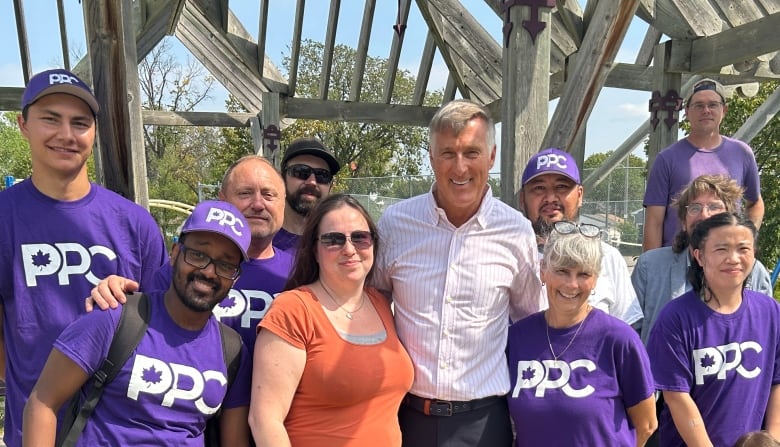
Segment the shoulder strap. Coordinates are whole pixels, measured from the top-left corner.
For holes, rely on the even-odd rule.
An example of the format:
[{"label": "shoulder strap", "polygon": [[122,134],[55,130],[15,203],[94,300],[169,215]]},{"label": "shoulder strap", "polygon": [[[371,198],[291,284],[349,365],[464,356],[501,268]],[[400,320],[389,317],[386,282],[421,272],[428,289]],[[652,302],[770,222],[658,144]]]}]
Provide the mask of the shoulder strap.
[{"label": "shoulder strap", "polygon": [[78,395],[73,397],[71,406],[75,405],[76,411],[70,411],[63,423],[57,446],[66,447],[74,446],[81,434],[89,417],[94,410],[102,395],[105,385],[112,381],[132,354],[146,332],[150,316],[150,308],[148,296],[141,293],[127,294],[127,300],[122,309],[120,319],[106,358],[92,377],[92,386],[86,398],[80,408],[78,408]]},{"label": "shoulder strap", "polygon": [[229,390],[237,374],[238,369],[240,365],[240,358],[242,341],[240,335],[232,328],[219,321],[219,326],[224,359],[227,370],[227,389]]}]

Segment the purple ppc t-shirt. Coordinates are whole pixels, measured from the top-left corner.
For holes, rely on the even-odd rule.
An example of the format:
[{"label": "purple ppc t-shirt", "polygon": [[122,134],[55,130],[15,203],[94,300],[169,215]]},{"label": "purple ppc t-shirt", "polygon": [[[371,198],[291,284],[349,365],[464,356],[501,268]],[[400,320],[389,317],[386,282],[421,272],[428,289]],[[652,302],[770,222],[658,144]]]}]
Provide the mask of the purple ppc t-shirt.
[{"label": "purple ppc t-shirt", "polygon": [[636,433],[629,420],[626,410],[651,396],[654,391],[647,354],[636,332],[625,323],[597,309],[593,309],[584,321],[576,336],[578,325],[564,329],[549,328],[549,338],[559,358],[556,362],[549,349],[544,311],[521,320],[510,327],[507,352],[510,373],[511,389],[508,399],[509,410],[516,429],[516,447],[529,446],[636,446]]},{"label": "purple ppc t-shirt", "polygon": [[[292,269],[293,257],[287,252],[276,249],[273,257],[266,259],[251,259],[241,264],[241,274],[226,298],[215,307],[213,312],[221,322],[231,327],[240,334],[250,353],[252,353],[255,345],[257,324],[263,318],[275,296],[282,291]],[[172,269],[169,264],[160,268],[154,277],[151,290],[167,290],[170,285],[172,273]]]},{"label": "purple ppc t-shirt", "polygon": [[276,234],[273,239],[273,246],[289,253],[294,257],[297,251],[298,243],[300,239],[300,235],[295,234],[288,231],[283,228],[281,228]]},{"label": "purple ppc t-shirt", "polygon": [[[174,323],[165,308],[161,291],[150,293],[151,317],[147,332],[134,352],[113,381],[106,385],[104,393],[86,425],[77,445],[85,446],[108,445],[161,445],[202,447],[205,443],[202,434],[208,420],[220,407],[233,408],[249,405],[251,373],[251,362],[246,347],[242,346],[240,365],[233,385],[227,391],[227,374],[217,319],[211,317],[203,329],[196,331],[187,330]],[[93,312],[82,317],[64,330],[54,346],[91,376],[99,367],[106,356],[121,314],[121,308],[102,312]]]},{"label": "purple ppc t-shirt", "polygon": [[[691,291],[670,302],[663,308],[650,333],[648,349],[656,386],[659,390],[690,393],[700,412],[708,434],[714,445],[732,446],[743,433],[761,429],[772,385],[780,383],[780,305],[771,298],[758,292],[744,290],[742,303],[735,313],[726,315],[715,312],[701,301],[697,293]],[[659,439],[662,446],[684,446],[667,407],[663,408],[659,422]]]},{"label": "purple ppc t-shirt", "polygon": [[84,313],[85,299],[98,281],[112,273],[136,280],[143,284],[150,282],[155,271],[167,261],[167,251],[160,231],[155,221],[145,209],[98,185],[92,185],[86,197],[75,201],[62,202],[44,195],[35,188],[32,180],[28,179],[0,193],[0,214],[4,220],[0,228],[0,302],[3,306],[3,326],[6,354],[6,397],[5,442],[10,447],[21,446],[22,416],[23,408],[57,337],[65,327]]},{"label": "purple ppc t-shirt", "polygon": [[651,169],[647,183],[643,206],[666,206],[666,211],[663,226],[662,246],[670,246],[680,228],[676,209],[671,206],[672,201],[677,198],[681,190],[688,186],[697,177],[705,174],[716,175],[721,174],[729,176],[745,189],[744,198],[752,202],[757,201],[760,196],[760,178],[752,148],[742,141],[723,136],[721,145],[710,151],[700,150],[692,145],[686,137],[671,145],[659,153]]}]

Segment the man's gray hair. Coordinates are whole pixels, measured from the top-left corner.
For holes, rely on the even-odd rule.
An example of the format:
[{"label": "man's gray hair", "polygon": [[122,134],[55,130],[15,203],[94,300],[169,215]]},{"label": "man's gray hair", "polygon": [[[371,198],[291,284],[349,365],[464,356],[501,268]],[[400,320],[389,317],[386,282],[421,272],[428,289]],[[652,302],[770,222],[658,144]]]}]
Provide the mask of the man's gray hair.
[{"label": "man's gray hair", "polygon": [[490,151],[495,144],[495,125],[490,113],[487,109],[472,101],[461,99],[449,102],[440,108],[433,117],[429,125],[429,145],[433,146],[433,138],[436,133],[445,130],[452,130],[457,136],[464,129],[469,121],[479,118],[485,121],[487,125],[487,146]]},{"label": "man's gray hair", "polygon": [[570,234],[562,234],[556,231],[552,231],[545,245],[544,252],[544,259],[545,268],[551,271],[560,268],[577,268],[595,275],[600,275],[602,254],[601,243],[599,237],[587,237],[583,235],[578,231]]}]

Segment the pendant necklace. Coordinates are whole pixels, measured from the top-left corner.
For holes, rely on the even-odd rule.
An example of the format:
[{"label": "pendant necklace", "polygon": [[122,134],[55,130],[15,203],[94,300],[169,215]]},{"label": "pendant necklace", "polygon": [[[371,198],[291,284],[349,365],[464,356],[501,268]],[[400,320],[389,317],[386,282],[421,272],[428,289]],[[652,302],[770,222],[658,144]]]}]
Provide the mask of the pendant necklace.
[{"label": "pendant necklace", "polygon": [[[546,335],[548,343],[549,348],[555,362],[568,350],[579,333],[584,323],[588,316],[591,309],[589,305],[585,316],[578,326],[569,342],[566,346],[560,353],[556,354],[552,346],[551,341],[549,334],[549,322],[545,320],[546,326]],[[545,312],[545,317],[547,314]]]},{"label": "pendant necklace", "polygon": [[354,316],[353,314],[359,311],[363,307],[365,300],[365,293],[361,291],[361,298],[360,302],[356,308],[351,311],[346,310],[333,296],[326,286],[322,280],[319,281],[323,289],[331,300],[338,306],[338,308],[344,312],[346,317],[350,320],[353,320]]}]

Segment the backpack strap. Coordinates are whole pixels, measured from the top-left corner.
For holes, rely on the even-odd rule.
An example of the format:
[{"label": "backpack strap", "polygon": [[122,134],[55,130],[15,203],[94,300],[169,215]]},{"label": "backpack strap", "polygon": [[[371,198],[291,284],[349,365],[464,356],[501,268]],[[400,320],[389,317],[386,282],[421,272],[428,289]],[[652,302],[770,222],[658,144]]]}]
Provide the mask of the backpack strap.
[{"label": "backpack strap", "polygon": [[66,415],[56,445],[62,447],[70,447],[75,445],[85,426],[101,397],[105,386],[114,379],[138,345],[146,332],[150,317],[150,306],[148,297],[141,293],[127,294],[127,301],[122,307],[120,319],[109,349],[108,354],[99,368],[92,377],[92,386],[82,405],[78,407],[79,402],[78,394],[71,399],[71,410]]},{"label": "backpack strap", "polygon": [[[224,361],[226,366],[227,376],[226,396],[229,391],[236,377],[240,365],[242,340],[239,334],[232,328],[218,321]],[[205,447],[217,447],[221,446],[221,437],[220,418],[222,411],[221,406],[218,411],[208,419],[204,433]]]}]

